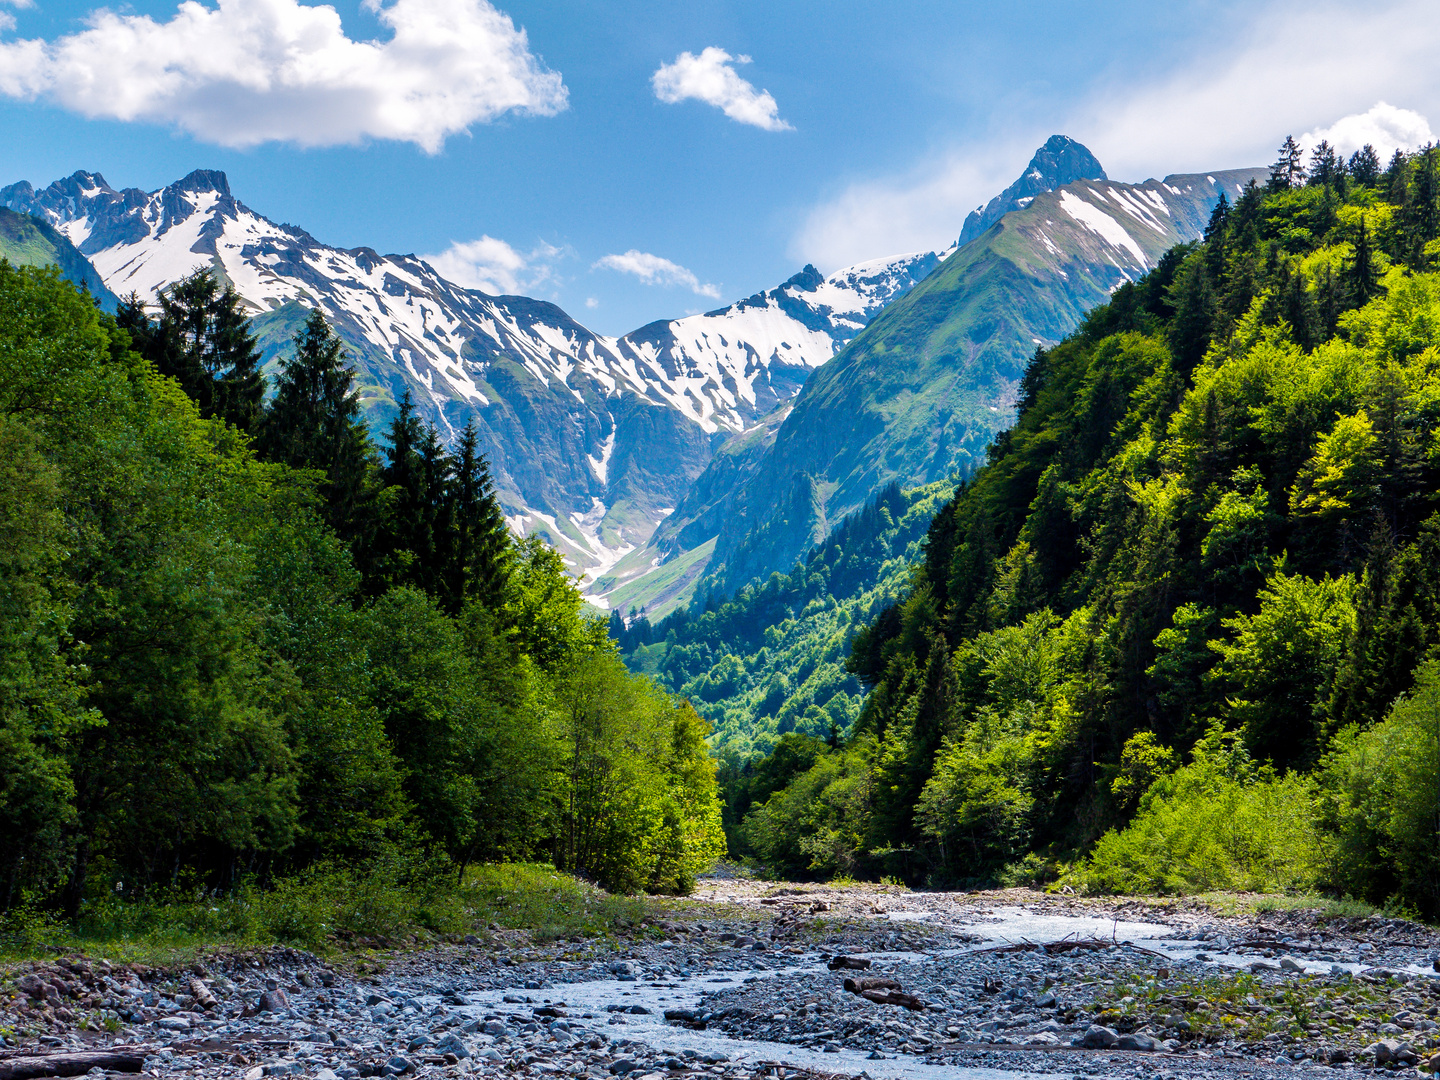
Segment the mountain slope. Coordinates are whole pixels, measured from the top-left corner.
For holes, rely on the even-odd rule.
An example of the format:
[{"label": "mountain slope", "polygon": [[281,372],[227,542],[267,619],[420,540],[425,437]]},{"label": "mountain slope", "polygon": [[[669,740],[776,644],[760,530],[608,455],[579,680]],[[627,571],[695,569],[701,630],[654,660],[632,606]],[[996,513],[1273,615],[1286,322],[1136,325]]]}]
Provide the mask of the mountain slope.
[{"label": "mountain slope", "polygon": [[57,265],[65,278],[83,287],[98,299],[102,308],[113,312],[119,300],[105,285],[99,273],[65,236],[44,222],[29,215],[0,207],[0,258],[7,258],[12,264],[38,266]]},{"label": "mountain slope", "polygon": [[1084,180],[1035,196],[950,257],[918,287],[888,307],[830,363],[809,379],[756,471],[734,495],[708,570],[708,586],[723,593],[787,565],[838,521],[891,482],[909,488],[973,470],[994,434],[1009,425],[1017,382],[1035,347],[1054,344],[1079,325],[1085,312],[1108,297],[1113,288],[1144,273],[1174,244],[1199,237],[1222,190],[1233,196],[1265,170],[1254,169],[1181,176],[1136,185]]},{"label": "mountain slope", "polygon": [[407,389],[425,416],[449,436],[474,419],[512,523],[521,533],[540,532],[567,554],[573,566],[597,575],[645,542],[708,462],[714,445],[792,397],[808,374],[863,328],[879,308],[917,283],[939,260],[933,252],[876,261],[824,278],[810,266],[777,288],[707,314],[647,326],[618,339],[596,335],[553,304],[521,296],[493,296],[454,285],[414,255],[382,255],[369,248],[339,249],[320,242],[300,228],[273,223],[236,200],[221,172],[199,170],[159,191],[115,190],[97,173],[79,172],[38,192],[25,182],[0,190],[0,204],[42,218],[86,254],[114,292],[153,302],[161,289],[202,265],[215,269],[243,296],[268,363],[283,353],[311,307],[320,306],[350,349],[371,426],[384,425]]}]

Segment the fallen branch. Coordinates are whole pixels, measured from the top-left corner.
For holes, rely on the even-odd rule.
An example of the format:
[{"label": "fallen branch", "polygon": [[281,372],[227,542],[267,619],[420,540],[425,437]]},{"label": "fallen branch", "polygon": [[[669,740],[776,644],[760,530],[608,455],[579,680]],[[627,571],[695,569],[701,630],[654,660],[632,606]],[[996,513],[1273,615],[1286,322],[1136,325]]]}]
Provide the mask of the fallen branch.
[{"label": "fallen branch", "polygon": [[0,1062],[0,1080],[36,1080],[43,1077],[62,1077],[81,1076],[96,1068],[114,1072],[137,1073],[142,1071],[144,1059],[150,1053],[154,1053],[153,1048],[136,1046],[96,1051],[71,1052],[13,1057]]}]

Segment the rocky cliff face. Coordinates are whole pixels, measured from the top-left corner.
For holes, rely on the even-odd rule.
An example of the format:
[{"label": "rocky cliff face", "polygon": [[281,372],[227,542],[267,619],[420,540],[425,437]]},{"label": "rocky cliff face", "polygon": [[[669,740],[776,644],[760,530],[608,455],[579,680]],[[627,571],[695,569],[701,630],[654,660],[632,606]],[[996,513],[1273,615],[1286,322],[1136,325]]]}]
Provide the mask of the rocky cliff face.
[{"label": "rocky cliff face", "polygon": [[880,260],[823,277],[810,266],[780,286],[707,314],[652,324],[617,339],[596,335],[553,304],[521,296],[495,296],[458,287],[414,255],[382,255],[369,248],[342,249],[326,245],[298,227],[274,223],[234,198],[224,173],[200,170],[156,192],[113,188],[97,173],[78,172],[37,192],[26,182],[0,190],[0,205],[31,215],[73,243],[115,293],[154,302],[160,290],[199,267],[208,267],[234,285],[247,304],[268,363],[282,355],[312,306],[321,308],[349,349],[372,427],[384,427],[405,390],[412,393],[426,418],[449,436],[474,420],[514,527],[522,533],[539,532],[566,553],[575,569],[597,576],[646,542],[706,466],[716,445],[793,397],[812,370],[826,362],[888,302],[910,289],[939,262],[934,252]]}]

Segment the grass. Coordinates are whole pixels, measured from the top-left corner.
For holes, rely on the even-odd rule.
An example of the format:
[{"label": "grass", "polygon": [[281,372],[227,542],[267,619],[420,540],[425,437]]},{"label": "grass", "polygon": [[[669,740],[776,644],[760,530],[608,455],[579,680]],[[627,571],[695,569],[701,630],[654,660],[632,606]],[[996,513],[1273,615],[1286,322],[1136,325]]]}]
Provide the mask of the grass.
[{"label": "grass", "polygon": [[665,902],[651,898],[615,896],[543,864],[497,864],[472,868],[459,885],[448,875],[413,875],[407,880],[383,866],[362,872],[323,866],[280,882],[271,890],[243,889],[227,897],[173,894],[135,902],[113,897],[85,903],[77,920],[67,922],[31,906],[11,911],[0,922],[0,964],[55,957],[59,953],[78,953],[124,963],[139,963],[166,968],[182,966],[215,951],[244,951],[278,945],[301,947],[325,956],[364,962],[363,954],[399,946],[421,947],[474,935],[489,939],[500,932],[538,945],[578,936],[593,938],[631,933],[645,919],[667,910]]}]

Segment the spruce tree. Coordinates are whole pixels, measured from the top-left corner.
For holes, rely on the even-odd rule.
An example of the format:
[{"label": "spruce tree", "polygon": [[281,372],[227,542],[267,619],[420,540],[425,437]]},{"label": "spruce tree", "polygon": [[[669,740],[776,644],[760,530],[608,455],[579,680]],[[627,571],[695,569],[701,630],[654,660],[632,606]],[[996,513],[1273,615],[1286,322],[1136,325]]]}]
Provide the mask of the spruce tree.
[{"label": "spruce tree", "polygon": [[399,411],[386,432],[388,446],[383,450],[387,461],[381,472],[383,484],[383,516],[379,556],[383,565],[377,567],[378,577],[367,583],[373,591],[383,592],[386,585],[397,584],[419,585],[426,567],[431,564],[429,493],[425,488],[426,468],[422,455],[426,437],[424,425],[416,414],[412,395],[406,390],[399,403]]},{"label": "spruce tree", "polygon": [[1381,164],[1374,146],[1368,143],[1349,158],[1348,169],[1349,173],[1354,182],[1366,187],[1374,187],[1381,177]]},{"label": "spruce tree", "polygon": [[1309,186],[1335,187],[1343,171],[1343,167],[1335,150],[1327,140],[1323,140],[1312,150],[1311,161],[1306,181]]},{"label": "spruce tree", "polygon": [[1345,283],[1356,305],[1361,307],[1374,296],[1378,289],[1378,277],[1374,265],[1374,254],[1365,218],[1362,214],[1353,246],[1353,254],[1345,268]]},{"label": "spruce tree", "polygon": [[276,380],[276,393],[258,433],[257,449],[264,458],[299,468],[320,470],[326,475],[320,489],[325,502],[327,520],[340,536],[353,544],[366,531],[372,517],[371,470],[378,464],[361,415],[359,396],[340,339],[334,335],[319,309],[312,311],[303,328],[294,336],[294,355],[282,361]]},{"label": "spruce tree", "polygon": [[217,416],[247,432],[258,426],[265,389],[259,355],[238,295],[229,284],[223,285],[209,269],[202,268],[161,292],[159,322],[149,339],[146,355],[163,374],[174,377],[207,417]]},{"label": "spruce tree", "polygon": [[1279,157],[1271,169],[1269,188],[1274,192],[1287,190],[1297,185],[1305,174],[1302,164],[1303,152],[1292,136],[1287,136],[1279,151]]},{"label": "spruce tree", "polygon": [[456,534],[448,586],[448,601],[454,608],[473,601],[489,611],[498,611],[504,603],[509,579],[511,544],[509,530],[495,493],[487,459],[478,450],[478,433],[472,420],[461,433],[455,460],[451,519]]},{"label": "spruce tree", "polygon": [[1218,307],[1213,287],[1203,258],[1198,253],[1186,261],[1167,293],[1175,312],[1169,328],[1171,345],[1179,369],[1188,374],[1203,357],[1209,346]]}]

